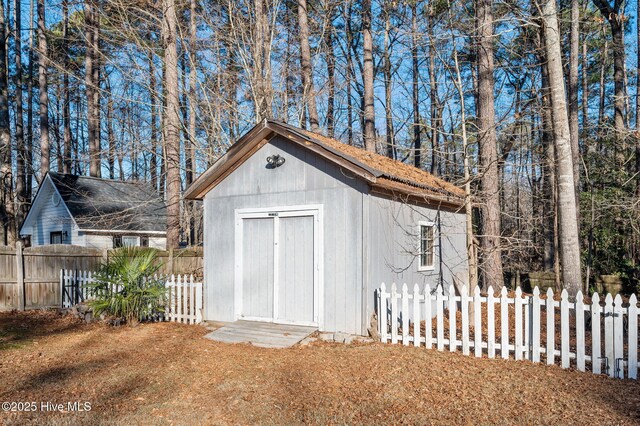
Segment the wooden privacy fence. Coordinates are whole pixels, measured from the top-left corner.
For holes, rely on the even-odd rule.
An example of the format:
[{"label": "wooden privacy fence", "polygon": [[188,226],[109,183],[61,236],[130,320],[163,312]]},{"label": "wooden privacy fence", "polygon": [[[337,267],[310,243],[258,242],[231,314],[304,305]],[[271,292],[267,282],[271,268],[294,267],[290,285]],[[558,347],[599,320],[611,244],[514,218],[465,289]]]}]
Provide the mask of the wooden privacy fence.
[{"label": "wooden privacy fence", "polygon": [[[59,284],[60,269],[85,271],[94,270],[103,262],[107,260],[113,251],[68,245],[49,245],[24,248],[18,243],[17,247],[0,246],[0,311],[16,309],[30,309],[60,306],[62,288]],[[158,272],[162,274],[193,274],[197,277],[202,277],[202,247],[175,250],[158,251],[157,256],[161,266]]]},{"label": "wooden privacy fence", "polygon": [[68,245],[52,245],[23,248],[18,244],[17,248],[7,247],[0,247],[0,311],[15,309],[30,309],[59,306],[61,298],[59,282],[60,269],[76,269],[87,270],[94,269],[103,261],[103,251]]},{"label": "wooden privacy fence", "polygon": [[523,295],[520,288],[510,294],[505,287],[498,296],[490,286],[485,296],[476,286],[472,296],[468,294],[467,286],[463,286],[458,297],[452,285],[446,295],[441,286],[433,289],[428,285],[421,291],[416,283],[411,292],[405,283],[400,291],[394,283],[389,292],[383,283],[377,291],[379,330],[382,341],[444,350],[446,346],[452,353],[460,349],[466,355],[496,357],[522,359],[550,364],[558,364],[563,368],[574,367],[581,371],[589,370],[597,374],[605,373],[612,377],[637,379],[638,363],[638,308],[636,295],[632,295],[626,303],[619,295],[607,294],[603,302],[596,292],[589,302],[579,291],[574,302],[570,300],[565,289],[557,301],[550,288],[543,297],[536,286],[532,295]]},{"label": "wooden privacy fence", "polygon": [[[192,324],[202,323],[203,295],[203,282],[195,282],[193,275],[172,275],[165,278],[165,285],[167,289],[167,303],[163,311],[164,320]],[[93,281],[93,273],[89,271],[60,270],[60,294],[62,295],[61,304],[62,308],[68,308],[78,303],[89,301],[97,296],[96,289],[90,285]],[[118,284],[111,284],[107,290],[101,290],[107,293],[119,292],[123,289]]]}]

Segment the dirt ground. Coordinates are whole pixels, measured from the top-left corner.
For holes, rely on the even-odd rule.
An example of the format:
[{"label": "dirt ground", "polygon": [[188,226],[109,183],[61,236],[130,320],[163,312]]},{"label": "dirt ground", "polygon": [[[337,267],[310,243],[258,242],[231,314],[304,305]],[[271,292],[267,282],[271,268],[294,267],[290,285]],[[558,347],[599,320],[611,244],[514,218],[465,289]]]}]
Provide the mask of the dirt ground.
[{"label": "dirt ground", "polygon": [[[521,361],[488,360],[426,349],[377,344],[351,345],[321,343],[287,349],[263,349],[245,345],[228,345],[204,339],[207,330],[202,327],[166,323],[114,328],[100,324],[84,325],[54,313],[32,312],[28,313],[0,313],[0,402],[36,402],[37,412],[16,413],[0,411],[0,424],[298,424],[302,423],[327,424],[640,424],[640,383],[625,381]],[[48,403],[89,402],[92,410],[83,412],[45,412],[40,405]]]}]

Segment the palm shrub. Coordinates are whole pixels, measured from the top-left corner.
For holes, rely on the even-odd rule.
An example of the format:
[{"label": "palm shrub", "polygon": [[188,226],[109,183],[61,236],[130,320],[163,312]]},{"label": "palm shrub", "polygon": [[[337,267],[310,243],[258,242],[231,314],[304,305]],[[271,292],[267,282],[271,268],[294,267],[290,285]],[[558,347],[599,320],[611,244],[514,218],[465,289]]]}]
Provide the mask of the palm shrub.
[{"label": "palm shrub", "polygon": [[128,323],[133,324],[143,320],[163,311],[167,298],[167,291],[163,280],[155,275],[161,266],[155,249],[128,247],[123,247],[114,251],[113,255],[98,270],[91,285],[91,290],[96,297],[88,303],[96,315],[104,314],[118,318],[124,318]]}]

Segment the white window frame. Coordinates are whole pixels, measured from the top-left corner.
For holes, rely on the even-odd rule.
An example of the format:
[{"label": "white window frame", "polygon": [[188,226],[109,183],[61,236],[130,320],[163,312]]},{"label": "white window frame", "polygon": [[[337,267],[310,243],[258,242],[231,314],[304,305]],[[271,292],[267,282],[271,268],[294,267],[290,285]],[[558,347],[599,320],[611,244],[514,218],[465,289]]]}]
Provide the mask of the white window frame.
[{"label": "white window frame", "polygon": [[[417,234],[418,236],[417,248],[418,257],[418,272],[431,271],[435,270],[437,252],[436,251],[436,234],[435,223],[431,221],[418,221],[418,230]],[[432,265],[422,265],[422,227],[431,227],[432,229],[433,240],[432,245]]]}]

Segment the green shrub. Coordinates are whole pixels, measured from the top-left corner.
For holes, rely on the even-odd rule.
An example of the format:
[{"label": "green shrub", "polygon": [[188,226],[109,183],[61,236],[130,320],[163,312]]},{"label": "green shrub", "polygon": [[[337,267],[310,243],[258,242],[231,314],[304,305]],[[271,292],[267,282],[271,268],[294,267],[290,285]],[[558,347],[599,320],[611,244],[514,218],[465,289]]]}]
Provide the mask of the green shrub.
[{"label": "green shrub", "polygon": [[163,312],[167,297],[167,291],[163,278],[155,276],[161,265],[157,258],[156,250],[124,247],[116,250],[107,262],[103,264],[94,276],[94,281],[90,286],[95,298],[89,302],[96,316],[103,314],[124,319],[132,325],[158,313]]}]

